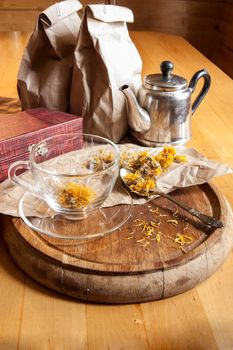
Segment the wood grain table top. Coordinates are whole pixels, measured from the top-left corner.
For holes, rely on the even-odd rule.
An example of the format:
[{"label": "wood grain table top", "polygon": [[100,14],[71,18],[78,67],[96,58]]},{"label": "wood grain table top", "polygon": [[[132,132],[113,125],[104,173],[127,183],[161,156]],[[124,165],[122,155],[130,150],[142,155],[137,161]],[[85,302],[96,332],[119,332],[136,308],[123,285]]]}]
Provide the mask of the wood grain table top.
[{"label": "wood grain table top", "polygon": [[[228,350],[233,349],[233,254],[231,254],[219,270],[211,277],[194,289],[174,297],[163,300],[139,304],[119,305],[106,305],[82,302],[62,296],[39,285],[24,274],[13,262],[1,240],[0,249],[0,349],[23,349],[44,350],[51,349],[128,350],[156,349],[161,350],[202,350],[215,349]],[[210,159],[228,164],[233,166],[233,125],[232,121],[233,107],[233,83],[231,79],[181,37],[151,32],[132,32],[131,36],[141,55],[143,63],[143,75],[158,72],[161,60],[172,60],[175,65],[174,73],[185,77],[189,80],[196,71],[206,67],[212,77],[212,85],[206,97],[193,116],[192,127],[193,138],[187,145],[193,147]],[[11,32],[13,33],[0,33],[0,112],[17,108],[17,103],[9,104],[7,98],[17,99],[16,78],[21,56],[28,39],[29,33]],[[213,182],[233,207],[233,183],[231,175],[214,179]],[[0,229],[3,229],[4,217],[0,216]]]}]

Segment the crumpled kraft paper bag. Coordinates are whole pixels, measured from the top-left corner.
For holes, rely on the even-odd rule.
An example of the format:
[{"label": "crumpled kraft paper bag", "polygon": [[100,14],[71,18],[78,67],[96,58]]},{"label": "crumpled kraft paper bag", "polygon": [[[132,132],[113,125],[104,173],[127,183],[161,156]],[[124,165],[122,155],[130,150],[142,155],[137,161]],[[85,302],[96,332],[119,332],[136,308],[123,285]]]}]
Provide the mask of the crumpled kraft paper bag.
[{"label": "crumpled kraft paper bag", "polygon": [[72,76],[74,57],[74,51],[77,41],[81,20],[77,12],[83,7],[78,0],[68,0],[54,4],[40,14],[37,23],[23,55],[18,74],[18,80],[17,85],[19,97],[21,101],[23,110],[40,107],[67,112],[69,112],[70,98],[70,91]]},{"label": "crumpled kraft paper bag", "polygon": [[71,113],[82,116],[83,118],[85,132],[102,136],[112,140],[115,142],[119,142],[127,132],[128,126],[126,112],[126,105],[123,93],[119,89],[123,84],[128,84],[136,94],[141,82],[141,77],[142,63],[138,52],[129,35],[126,22],[133,22],[133,14],[131,10],[127,8],[118,6],[97,4],[87,6],[83,17],[77,44],[75,51],[75,61],[71,93]]}]

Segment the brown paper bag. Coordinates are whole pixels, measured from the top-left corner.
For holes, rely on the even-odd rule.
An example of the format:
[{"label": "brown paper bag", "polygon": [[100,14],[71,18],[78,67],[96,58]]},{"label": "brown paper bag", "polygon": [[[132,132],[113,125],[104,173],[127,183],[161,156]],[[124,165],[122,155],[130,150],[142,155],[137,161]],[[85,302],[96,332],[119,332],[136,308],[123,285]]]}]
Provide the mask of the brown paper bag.
[{"label": "brown paper bag", "polygon": [[72,77],[74,51],[76,44],[81,21],[77,12],[83,7],[78,0],[67,0],[55,4],[51,6],[39,15],[38,21],[23,55],[18,75],[18,83],[17,85],[19,97],[21,101],[23,110],[39,107],[47,107],[45,108],[69,112],[70,89]]},{"label": "brown paper bag", "polygon": [[124,7],[109,5],[99,5],[90,5],[86,7],[85,12],[80,29],[77,46],[75,50],[75,61],[71,93],[71,113],[83,116],[84,127],[84,131],[90,133],[106,137],[116,142],[122,139],[126,132],[128,127],[126,115],[126,107],[123,94],[118,90],[122,85],[127,83],[132,89],[136,93],[141,83],[141,70],[142,66],[141,59],[134,44],[131,40],[127,29],[126,22],[133,22],[133,16],[132,11]]}]

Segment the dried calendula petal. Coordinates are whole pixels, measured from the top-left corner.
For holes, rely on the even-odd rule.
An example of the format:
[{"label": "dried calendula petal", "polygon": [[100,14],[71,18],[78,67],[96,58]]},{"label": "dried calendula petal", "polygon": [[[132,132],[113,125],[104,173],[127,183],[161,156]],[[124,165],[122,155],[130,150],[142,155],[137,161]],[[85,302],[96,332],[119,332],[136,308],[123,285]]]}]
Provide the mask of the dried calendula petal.
[{"label": "dried calendula petal", "polygon": [[188,161],[186,156],[182,155],[175,155],[174,160],[174,162],[179,163],[184,163]]},{"label": "dried calendula petal", "polygon": [[184,246],[180,246],[180,248],[186,255],[187,253],[187,251],[182,247]]},{"label": "dried calendula petal", "polygon": [[151,242],[147,242],[141,245],[141,246],[145,247],[151,244],[149,243]]},{"label": "dried calendula petal", "polygon": [[169,223],[175,226],[179,225],[178,224],[178,220],[172,219],[171,220],[167,220],[167,223]]},{"label": "dried calendula petal", "polygon": [[146,235],[147,237],[151,236],[154,232],[154,228],[150,226],[146,226]]},{"label": "dried calendula petal", "polygon": [[186,244],[191,243],[193,242],[193,238],[185,234],[184,236],[183,234],[183,236],[185,240],[185,242]]},{"label": "dried calendula petal", "polygon": [[183,245],[185,243],[184,240],[183,236],[180,234],[178,232],[174,240],[175,242],[180,244]]},{"label": "dried calendula petal", "polygon": [[161,220],[158,221],[154,222],[156,221],[151,221],[150,224],[151,226],[158,229],[161,223]]},{"label": "dried calendula petal", "polygon": [[175,239],[173,240],[181,245],[188,244],[192,243],[193,239],[192,237],[185,235],[183,235],[179,233],[178,232]]},{"label": "dried calendula petal", "polygon": [[145,238],[144,238],[137,240],[137,243],[141,243],[145,241]]},{"label": "dried calendula petal", "polygon": [[138,219],[138,220],[135,224],[135,226],[139,226],[144,227],[146,223],[145,222],[144,220]]},{"label": "dried calendula petal", "polygon": [[159,233],[157,233],[155,237],[150,240],[156,240],[158,244],[159,242],[160,244],[161,238],[161,234]]},{"label": "dried calendula petal", "polygon": [[150,212],[154,213],[159,214],[159,208],[158,207],[155,209],[150,209]]},{"label": "dried calendula petal", "polygon": [[72,209],[85,207],[93,201],[95,197],[95,192],[89,187],[83,184],[79,184],[75,182],[69,182],[65,184],[64,184],[61,189],[58,196],[58,202],[64,207]]}]

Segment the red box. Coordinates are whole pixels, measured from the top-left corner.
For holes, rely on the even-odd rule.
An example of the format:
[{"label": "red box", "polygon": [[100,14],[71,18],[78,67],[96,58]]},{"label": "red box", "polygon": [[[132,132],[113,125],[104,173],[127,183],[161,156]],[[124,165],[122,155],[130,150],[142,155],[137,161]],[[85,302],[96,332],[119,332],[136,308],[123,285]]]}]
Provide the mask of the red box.
[{"label": "red box", "polygon": [[83,132],[83,127],[82,118],[62,112],[49,110],[44,108],[38,108],[12,114],[6,114],[0,115],[0,181],[5,180],[8,176],[8,168],[15,160],[24,160],[28,159],[30,146],[44,139],[57,134],[62,133]]}]

